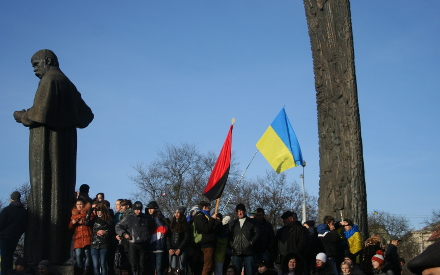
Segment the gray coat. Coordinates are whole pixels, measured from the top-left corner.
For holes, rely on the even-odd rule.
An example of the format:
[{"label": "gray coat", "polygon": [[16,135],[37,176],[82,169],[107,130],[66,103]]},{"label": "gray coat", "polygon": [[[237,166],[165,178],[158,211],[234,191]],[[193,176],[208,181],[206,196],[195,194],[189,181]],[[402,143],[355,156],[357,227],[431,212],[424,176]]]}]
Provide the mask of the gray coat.
[{"label": "gray coat", "polygon": [[150,237],[148,230],[148,223],[147,219],[146,214],[140,213],[137,217],[132,210],[128,210],[124,214],[124,219],[116,225],[115,229],[117,234],[123,237],[126,233],[132,238],[128,242],[137,244],[142,243],[148,242]]}]

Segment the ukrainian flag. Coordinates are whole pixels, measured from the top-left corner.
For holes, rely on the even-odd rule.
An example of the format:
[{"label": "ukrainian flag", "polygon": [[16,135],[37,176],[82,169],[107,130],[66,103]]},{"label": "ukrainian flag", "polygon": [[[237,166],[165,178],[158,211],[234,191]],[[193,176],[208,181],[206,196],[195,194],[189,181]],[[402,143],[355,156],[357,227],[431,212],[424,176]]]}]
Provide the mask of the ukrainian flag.
[{"label": "ukrainian flag", "polygon": [[298,141],[284,109],[284,106],[280,112],[257,143],[256,146],[272,167],[278,174],[290,168],[300,166],[298,165],[303,165],[303,160],[301,150]]}]

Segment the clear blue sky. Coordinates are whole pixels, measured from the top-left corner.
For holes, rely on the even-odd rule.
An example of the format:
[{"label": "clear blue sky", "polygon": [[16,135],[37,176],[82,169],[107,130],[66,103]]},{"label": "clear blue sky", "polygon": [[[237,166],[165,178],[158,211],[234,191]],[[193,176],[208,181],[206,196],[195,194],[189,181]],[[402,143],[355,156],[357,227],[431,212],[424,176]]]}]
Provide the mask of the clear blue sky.
[{"label": "clear blue sky", "polygon": [[[319,165],[316,104],[311,53],[303,3],[299,0],[212,1],[208,0],[148,1],[0,1],[0,47],[3,57],[0,79],[0,120],[1,126],[0,161],[0,189],[5,200],[14,187],[28,181],[28,130],[15,122],[12,116],[13,111],[31,107],[38,82],[32,71],[30,59],[35,52],[44,48],[52,49],[58,56],[61,68],[77,87],[96,116],[88,128],[78,131],[77,185],[88,183],[91,187],[91,195],[104,191],[111,202],[134,191],[134,186],[128,177],[136,175],[133,166],[140,162],[148,163],[156,157],[157,150],[167,142],[174,144],[185,142],[195,143],[202,152],[220,151],[232,117],[236,118],[233,139],[233,148],[243,171],[256,150],[255,144],[284,105],[299,141],[307,164],[305,169],[306,189],[317,196],[319,188]],[[438,167],[439,145],[439,70],[440,1],[384,1],[352,1],[351,5],[355,48],[355,59],[360,107],[369,211],[383,210],[410,218],[414,227],[418,228],[424,219],[412,217],[429,216],[438,205],[440,171]],[[270,166],[259,153],[250,167],[246,177],[262,176]],[[290,181],[300,181],[301,168],[286,170]]]}]

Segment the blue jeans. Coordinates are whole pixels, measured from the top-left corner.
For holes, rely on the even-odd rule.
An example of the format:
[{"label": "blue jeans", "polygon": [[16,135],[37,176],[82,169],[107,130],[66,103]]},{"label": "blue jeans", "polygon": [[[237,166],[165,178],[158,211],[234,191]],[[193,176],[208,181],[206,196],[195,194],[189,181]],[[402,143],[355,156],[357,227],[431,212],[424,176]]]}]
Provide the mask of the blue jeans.
[{"label": "blue jeans", "polygon": [[185,250],[181,250],[179,256],[173,255],[169,255],[169,261],[170,265],[172,268],[176,268],[178,265],[181,270],[185,270],[186,268],[185,269],[187,258],[187,253]]},{"label": "blue jeans", "polygon": [[244,266],[245,275],[255,275],[256,273],[255,263],[254,260],[254,256],[232,256],[232,263],[238,268],[240,273],[243,266]]},{"label": "blue jeans", "polygon": [[[93,262],[94,271],[94,275],[107,275],[107,266],[106,262],[107,252],[107,248],[95,249],[91,248],[91,255]],[[101,273],[100,270],[100,266],[101,268]]]},{"label": "blue jeans", "polygon": [[147,274],[150,275],[154,275],[155,273],[154,274],[155,270],[157,275],[159,275],[164,274],[163,259],[165,255],[165,252],[160,252],[154,253],[151,251],[149,251],[148,254],[148,261]]},{"label": "blue jeans", "polygon": [[[90,248],[91,247],[87,246],[83,248],[77,248],[73,251],[75,251],[76,259],[76,263],[79,268],[87,267],[90,266],[91,257],[90,254]],[[85,261],[84,259],[85,257]]]},{"label": "blue jeans", "polygon": [[334,257],[330,257],[329,256],[328,261],[332,266],[333,274],[339,274],[336,262],[336,259]]}]

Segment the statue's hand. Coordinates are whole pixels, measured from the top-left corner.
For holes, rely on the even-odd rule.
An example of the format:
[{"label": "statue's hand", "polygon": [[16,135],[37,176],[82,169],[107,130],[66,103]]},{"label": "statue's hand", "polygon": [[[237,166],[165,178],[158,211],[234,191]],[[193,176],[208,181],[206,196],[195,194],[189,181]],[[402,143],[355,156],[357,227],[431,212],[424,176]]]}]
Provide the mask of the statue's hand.
[{"label": "statue's hand", "polygon": [[21,119],[24,114],[27,111],[23,109],[22,111],[15,111],[13,115],[15,120],[16,120],[17,123],[21,123]]}]

